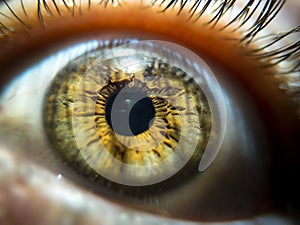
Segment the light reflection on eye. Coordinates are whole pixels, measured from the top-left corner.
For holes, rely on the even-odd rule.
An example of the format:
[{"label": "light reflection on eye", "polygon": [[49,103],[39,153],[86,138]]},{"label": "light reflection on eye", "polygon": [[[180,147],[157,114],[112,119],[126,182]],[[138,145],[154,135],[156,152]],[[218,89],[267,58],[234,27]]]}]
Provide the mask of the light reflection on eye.
[{"label": "light reflection on eye", "polygon": [[[169,199],[164,199],[164,204],[175,204],[176,200],[174,203],[173,200],[171,202]],[[232,96],[235,94],[230,93],[232,94],[228,94]],[[194,208],[195,212],[197,209],[198,208]],[[227,81],[224,81],[224,86],[226,82]],[[208,218],[211,220],[214,220],[210,218]],[[231,172],[233,171],[229,171],[227,172]],[[207,200],[209,201],[209,197]],[[217,190],[219,190],[218,187]],[[205,198],[204,198],[205,200],[207,199]],[[184,189],[187,190],[189,189]],[[172,196],[174,195],[169,195]],[[224,169],[223,167],[222,169]],[[233,195],[232,197],[234,197]],[[190,198],[192,198],[191,196]],[[166,13],[167,13],[167,12],[166,11]],[[228,77],[228,79],[229,79],[229,78]],[[242,99],[242,101],[243,101],[243,100]],[[243,111],[243,110],[242,109],[242,111]],[[255,128],[256,128],[256,127],[255,126]],[[250,133],[251,133],[251,132],[250,131]],[[207,177],[207,179],[208,179],[208,178]],[[226,180],[226,179],[225,178],[225,180]],[[191,185],[190,184],[190,186],[191,186]],[[226,188],[225,187],[225,189],[226,189]],[[216,200],[216,202],[217,202],[217,201]],[[193,208],[192,207],[192,209],[193,209]]]}]

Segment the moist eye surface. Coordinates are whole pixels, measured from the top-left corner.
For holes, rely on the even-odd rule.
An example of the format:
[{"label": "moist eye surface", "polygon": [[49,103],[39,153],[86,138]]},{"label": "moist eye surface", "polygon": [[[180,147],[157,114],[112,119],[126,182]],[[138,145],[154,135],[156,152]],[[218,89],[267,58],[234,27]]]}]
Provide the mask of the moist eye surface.
[{"label": "moist eye surface", "polygon": [[[184,182],[199,173],[197,168],[210,139],[212,127],[212,115],[209,100],[201,87],[208,89],[205,79],[205,68],[195,64],[189,59],[185,59],[178,53],[172,51],[160,44],[154,44],[148,40],[143,42],[104,48],[85,53],[66,65],[56,76],[50,86],[45,98],[45,108],[43,114],[45,130],[53,148],[63,162],[72,168],[84,178],[101,184],[105,187],[113,185],[116,192],[124,192],[124,186],[141,186],[156,185],[158,188],[161,182],[163,187],[172,185],[172,176],[177,174],[176,183]],[[127,187],[129,195],[135,194],[132,189]],[[139,190],[139,195],[145,195]]]}]

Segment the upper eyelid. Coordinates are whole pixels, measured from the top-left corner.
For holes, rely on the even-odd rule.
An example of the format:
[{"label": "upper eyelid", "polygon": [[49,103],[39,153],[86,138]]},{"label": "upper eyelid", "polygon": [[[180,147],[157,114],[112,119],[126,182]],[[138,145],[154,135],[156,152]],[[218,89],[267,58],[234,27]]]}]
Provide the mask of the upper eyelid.
[{"label": "upper eyelid", "polygon": [[[228,28],[228,26],[236,25],[235,22],[240,23],[243,27],[250,19],[254,22],[247,27],[247,32],[244,36],[244,39],[249,43],[269,22],[268,18],[273,17],[279,12],[284,3],[284,0],[278,0],[274,1],[270,0],[261,1],[257,0],[253,1],[250,0],[232,15],[232,11],[240,1],[233,1],[221,0],[217,1],[207,0],[206,2],[198,0],[194,2],[190,0],[183,1],[161,0],[150,0],[150,3],[141,3],[148,7],[154,7],[158,8],[158,13],[175,9],[180,14],[184,8],[188,10],[188,20],[196,21],[200,19],[204,16],[208,17],[207,24],[213,28],[220,22],[221,18],[230,13],[231,21],[225,25],[222,29]],[[60,4],[55,1],[46,1],[36,0],[36,8],[37,14],[42,25],[45,25],[44,14],[50,14],[51,16],[57,13],[61,16],[62,14],[60,9],[66,8],[73,16],[75,10],[78,10],[81,15],[81,6],[85,3],[73,1],[70,5],[64,0]],[[13,1],[2,0],[5,7],[2,7],[2,10],[6,8],[6,12],[4,13],[0,11],[0,14],[13,20],[15,20],[26,28],[31,28],[22,17],[28,17],[27,8],[23,0],[19,1],[19,8],[21,8],[20,12],[16,13],[14,8],[10,5]],[[91,1],[87,0],[88,8],[92,8],[95,3],[99,2],[100,6],[107,7],[111,4],[115,7],[120,7],[130,1],[120,0],[121,1],[109,0],[105,0]],[[8,27],[7,27],[2,23],[0,27],[0,32],[4,34]],[[207,10],[210,13],[206,14]]]},{"label": "upper eyelid", "polygon": [[[216,28],[220,30],[229,29],[235,32],[242,29],[242,33],[241,37],[237,42],[245,46],[251,43],[257,35],[263,31],[265,27],[269,24],[281,9],[285,1],[286,0],[266,0],[262,1],[258,0],[253,1],[249,0],[239,10],[232,12],[241,1],[233,1],[221,0],[217,1],[207,0],[205,6],[203,1],[199,0],[194,2],[191,0],[182,1],[162,0],[150,0],[150,3],[145,3],[145,7],[157,7],[157,13],[162,13],[171,10],[176,10],[178,15],[182,12],[184,8],[187,9],[187,21],[191,20],[195,22],[205,16],[204,26],[210,26],[212,30],[225,16],[225,22],[222,20],[223,26]],[[26,30],[32,28],[30,19],[34,19],[31,17],[37,17],[42,25],[45,26],[44,15],[49,14],[54,17],[56,12],[60,16],[64,15],[60,12],[60,8],[65,9],[74,16],[74,10],[78,10],[80,15],[83,15],[81,7],[84,2],[80,0],[78,4],[75,0],[70,5],[64,0],[58,4],[55,0],[51,1],[45,1],[37,0],[34,9],[36,11],[36,15],[28,16],[25,0],[22,0],[18,2],[17,6],[13,0],[3,0],[2,7],[0,7],[0,40],[6,37],[11,38],[10,36],[19,31],[14,26],[21,25]],[[94,1],[86,0],[88,5],[88,11],[93,7],[95,3],[100,2],[100,6],[107,7],[111,4],[114,7],[124,7],[121,5],[132,1],[130,0],[98,0]],[[15,21],[13,26],[2,21],[5,18],[11,21]],[[21,9],[16,12],[15,11],[17,7]],[[29,4],[32,0],[28,0]],[[209,11],[207,15],[205,13]]]},{"label": "upper eyelid", "polygon": [[[243,5],[239,7],[240,1],[230,1],[224,0],[214,1],[210,0],[204,1],[199,0],[194,2],[191,0],[180,1],[164,0],[150,0],[149,2],[143,1],[141,9],[144,7],[157,7],[157,13],[162,13],[171,10],[176,10],[178,15],[185,9],[187,14],[187,21],[191,20],[195,22],[205,16],[207,19],[204,23],[213,29],[221,21],[223,17],[228,16],[224,19],[228,20],[225,24],[218,28],[221,30],[230,28],[235,31],[238,29],[244,28],[242,38],[238,41],[241,41],[248,45],[258,33],[260,33],[277,14],[281,9],[285,1],[286,0],[266,0],[262,1],[258,0],[249,0]],[[74,16],[76,9],[82,16],[82,8],[84,3],[88,5],[88,10],[95,6],[95,3],[100,3],[100,6],[105,8],[111,5],[114,7],[122,7],[132,0],[101,0],[91,1],[89,0],[76,2],[72,0],[71,4],[64,0],[59,2],[57,0],[47,1],[36,0],[35,8],[34,9],[41,24],[45,26],[44,16],[47,14],[54,17],[57,12],[59,16],[63,16],[61,10],[65,9]],[[18,31],[1,21],[1,17],[6,18],[22,26],[26,29],[32,28],[29,22],[25,21],[29,18],[27,11],[30,9],[25,5],[30,4],[30,0],[26,2],[22,0],[17,3],[12,0],[3,0],[2,6],[0,9],[0,41],[2,36],[7,36],[10,32],[14,32]],[[17,8],[21,9],[16,12]],[[233,12],[237,8],[239,9]]]},{"label": "upper eyelid", "polygon": [[[277,74],[287,80],[280,87],[289,93],[293,93],[295,100],[297,95],[300,91],[299,88],[295,88],[299,78],[297,74],[300,70],[300,65],[298,62],[299,47],[300,43],[295,43],[291,45],[291,41],[278,47],[278,42],[281,43],[287,41],[294,34],[300,34],[300,27],[289,30],[280,34],[280,37],[273,34],[269,36],[269,32],[265,32],[265,26],[269,24],[268,17],[272,19],[281,10],[285,0],[269,0],[259,1],[261,0],[235,1],[233,5],[231,1],[224,0],[214,1],[210,0],[204,1],[195,1],[189,0],[183,1],[161,0],[145,0],[145,5],[152,6],[157,8],[157,13],[162,13],[171,10],[175,10],[178,14],[182,12],[183,8],[187,9],[187,21],[191,20],[193,22],[205,16],[207,18],[204,22],[213,29],[215,29],[216,24],[221,22],[224,23],[223,19],[231,24],[228,26],[221,26],[221,28],[230,29],[240,33],[240,26],[242,23],[242,38],[235,40],[238,45],[243,46],[247,45],[251,42],[257,43],[260,48],[248,55],[258,60],[265,60],[267,56],[274,61],[270,66],[276,66]],[[2,7],[0,7],[0,44],[2,39],[11,38],[10,34],[14,35],[18,33],[18,29],[10,25],[7,21],[16,24],[21,25],[22,29],[31,30],[30,18],[27,5],[34,0],[22,0],[17,2],[10,0],[3,0]],[[47,1],[36,0],[35,11],[44,8],[38,15],[41,24],[44,25],[42,19],[44,14],[48,12],[53,13],[59,7],[65,7],[69,13],[73,14],[73,2],[78,6],[79,3],[84,5],[84,1],[70,1],[70,4],[66,0],[59,2],[62,4],[53,4],[55,1]],[[94,1],[86,0],[89,11],[97,3],[102,3],[102,7],[108,7],[111,5],[122,7],[128,3],[136,1],[132,0],[98,0]],[[233,13],[228,8],[233,8],[242,2],[242,10]],[[242,14],[248,11],[244,6],[248,4],[253,6],[247,14]],[[210,6],[218,10],[205,14]],[[204,10],[200,9],[207,3],[208,7]],[[268,36],[265,39],[259,39],[262,35]],[[17,7],[22,10],[14,12]],[[259,12],[260,8],[266,10],[263,12]],[[80,7],[78,7],[74,10],[80,11]],[[53,7],[50,10],[51,2]],[[290,74],[294,74],[291,79]],[[81,10],[80,14],[84,15]],[[286,51],[282,51],[285,47]],[[196,2],[200,3],[198,6]],[[285,66],[289,64],[288,68]]]},{"label": "upper eyelid", "polygon": [[[282,43],[289,39],[294,33],[300,34],[300,27],[295,28],[282,33],[278,36],[265,32],[265,26],[269,24],[268,16],[272,19],[281,10],[285,0],[262,0],[234,1],[221,0],[217,1],[208,0],[206,1],[195,1],[189,0],[183,1],[161,0],[145,0],[145,5],[157,8],[157,13],[161,13],[174,10],[178,13],[182,13],[184,7],[187,11],[187,22],[191,20],[194,22],[205,16],[207,19],[203,21],[214,30],[217,23],[224,23],[223,19],[228,22],[231,26],[223,25],[216,29],[229,29],[238,32],[242,31],[242,35],[240,39],[235,40],[236,44],[240,46],[245,47],[252,42],[257,44],[258,48],[254,51],[250,52],[249,56],[257,60],[268,60],[273,61],[270,66],[276,66],[277,74],[286,80],[280,86],[285,92],[292,93],[297,103],[297,96],[300,92],[300,88],[296,85],[299,79],[300,64],[298,62],[299,47],[300,43],[293,43],[290,41],[278,47],[278,42]],[[75,3],[80,14],[84,15],[77,4],[84,4],[84,1],[70,1],[70,3],[64,0],[57,4],[58,1],[24,0],[18,1],[8,0],[4,0],[0,6],[0,43],[7,38],[11,39],[14,35],[18,35],[19,30],[30,30],[32,27],[30,23],[33,16],[38,18],[43,26],[46,26],[43,22],[43,13],[50,13],[54,14],[58,7],[65,7],[69,13],[74,14],[72,4]],[[128,3],[136,1],[132,0],[96,0],[94,1],[86,0],[89,11],[97,3],[102,3],[102,7],[109,7],[110,5],[122,7]],[[37,2],[33,9],[37,11],[40,9],[40,13],[29,15],[29,8],[26,6],[31,2]],[[229,8],[233,9],[237,5],[244,2],[240,11],[231,12]],[[210,6],[217,10],[211,12],[206,15],[205,14]],[[245,9],[248,4],[252,6],[249,11]],[[263,35],[267,36],[263,40],[259,37]],[[203,10],[200,8],[206,6],[207,3],[208,7]],[[15,12],[16,7],[21,10]],[[265,10],[259,13],[260,8]],[[61,12],[57,12],[59,16]],[[13,27],[10,23],[13,22]]]}]

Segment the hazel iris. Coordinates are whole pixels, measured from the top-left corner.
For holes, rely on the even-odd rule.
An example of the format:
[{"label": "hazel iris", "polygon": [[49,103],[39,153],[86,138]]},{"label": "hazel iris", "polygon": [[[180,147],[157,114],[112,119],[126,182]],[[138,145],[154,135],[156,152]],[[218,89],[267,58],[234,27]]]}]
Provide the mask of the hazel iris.
[{"label": "hazel iris", "polygon": [[122,51],[114,51],[112,55],[109,50],[88,52],[66,65],[57,75],[50,86],[48,94],[45,99],[44,122],[46,133],[55,150],[64,163],[86,178],[100,182],[107,179],[117,183],[129,185],[146,185],[162,181],[174,174],[191,159],[194,171],[210,138],[211,122],[211,112],[206,96],[193,78],[182,69],[174,65],[170,61],[147,55],[148,50],[141,49],[141,53],[127,47]]}]

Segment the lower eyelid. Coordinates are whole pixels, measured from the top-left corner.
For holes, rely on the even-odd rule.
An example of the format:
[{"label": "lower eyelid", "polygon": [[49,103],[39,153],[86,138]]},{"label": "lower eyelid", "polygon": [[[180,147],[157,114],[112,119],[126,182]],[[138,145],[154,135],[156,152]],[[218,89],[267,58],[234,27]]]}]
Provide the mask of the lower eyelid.
[{"label": "lower eyelid", "polygon": [[6,207],[2,208],[0,222],[5,220],[5,224],[21,224],[25,225],[40,224],[75,224],[82,225],[87,224],[91,225],[95,224],[153,224],[164,224],[169,225],[174,224],[183,225],[221,225],[244,224],[250,225],[263,224],[294,225],[295,221],[281,216],[270,214],[261,215],[257,217],[245,220],[235,220],[224,222],[209,223],[203,222],[191,222],[169,219],[140,212],[139,215],[134,211],[98,198],[84,191],[80,190],[65,182],[63,177],[56,176],[26,160],[21,160],[12,155],[9,149],[1,147],[0,154],[0,193],[7,193],[4,195],[0,195],[0,199],[1,205]]}]

